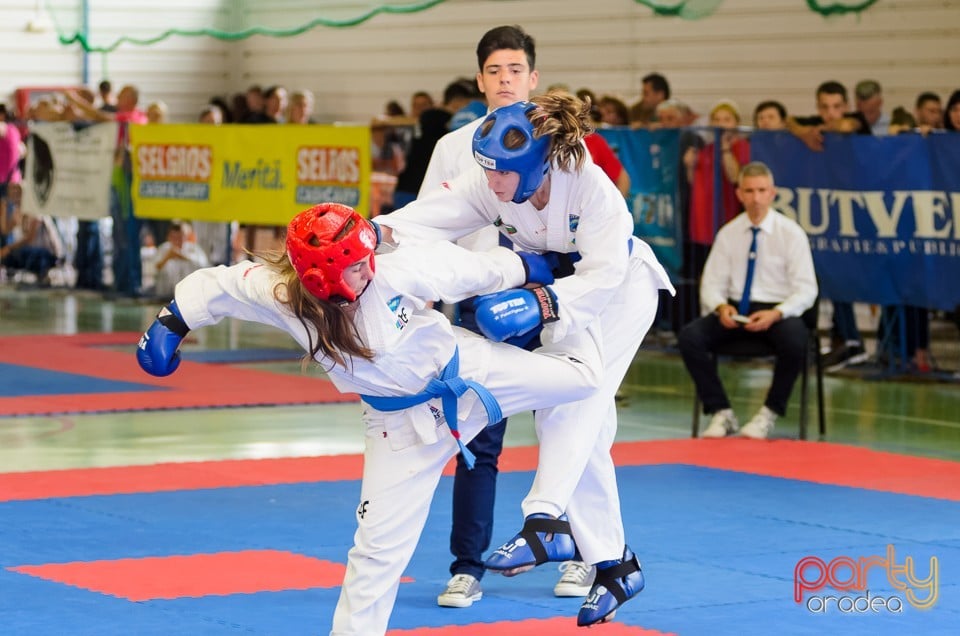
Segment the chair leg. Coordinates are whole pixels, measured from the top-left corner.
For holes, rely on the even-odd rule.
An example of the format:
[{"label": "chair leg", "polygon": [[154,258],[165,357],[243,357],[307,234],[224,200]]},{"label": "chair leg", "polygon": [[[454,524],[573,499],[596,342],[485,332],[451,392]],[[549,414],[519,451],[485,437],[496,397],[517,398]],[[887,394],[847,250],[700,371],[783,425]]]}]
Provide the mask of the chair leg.
[{"label": "chair leg", "polygon": [[699,434],[700,413],[701,409],[701,403],[698,396],[695,394],[694,400],[692,422],[692,438],[697,438]]},{"label": "chair leg", "polygon": [[825,398],[824,394],[823,377],[824,373],[823,368],[823,360],[818,347],[814,352],[816,371],[817,395],[818,407],[819,429],[819,439],[823,441],[826,437]]},{"label": "chair leg", "polygon": [[803,367],[801,375],[800,408],[799,406],[799,440],[807,440],[808,404],[808,400],[809,368],[810,364],[809,357],[809,346],[805,351],[803,359]]}]

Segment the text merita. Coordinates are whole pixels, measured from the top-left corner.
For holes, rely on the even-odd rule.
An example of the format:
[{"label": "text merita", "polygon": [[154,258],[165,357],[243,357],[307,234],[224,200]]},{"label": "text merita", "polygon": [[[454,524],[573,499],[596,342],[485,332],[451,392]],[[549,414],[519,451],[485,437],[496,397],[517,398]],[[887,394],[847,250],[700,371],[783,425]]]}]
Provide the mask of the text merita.
[{"label": "text merita", "polygon": [[960,192],[918,190],[872,191],[780,187],[774,207],[798,222],[811,237],[825,236],[850,239],[901,239],[960,240]]},{"label": "text merita", "polygon": [[223,188],[249,190],[253,189],[274,190],[281,190],[285,188],[282,178],[281,160],[276,160],[269,162],[259,158],[255,165],[245,164],[239,161],[223,162],[222,184]]}]

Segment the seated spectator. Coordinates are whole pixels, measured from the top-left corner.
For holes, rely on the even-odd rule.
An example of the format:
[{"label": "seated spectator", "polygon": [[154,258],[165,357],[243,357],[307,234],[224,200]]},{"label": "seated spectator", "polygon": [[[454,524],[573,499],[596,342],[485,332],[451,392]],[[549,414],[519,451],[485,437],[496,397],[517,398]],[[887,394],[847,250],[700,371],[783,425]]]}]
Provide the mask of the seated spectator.
[{"label": "seated spectator", "polygon": [[[803,229],[795,222],[770,206],[776,195],[773,177],[767,165],[752,161],[741,170],[736,191],[745,211],[722,227],[710,252],[703,274],[700,292],[702,308],[711,312],[688,324],[679,332],[678,343],[684,363],[694,382],[705,413],[712,416],[709,426],[702,433],[702,437],[717,438],[739,431],[742,436],[765,439],[773,429],[778,416],[783,416],[795,381],[802,370],[809,333],[800,316],[816,302],[818,290],[809,241]],[[761,339],[774,345],[777,351],[772,383],[763,406],[741,430],[710,354],[721,344],[744,339]]]},{"label": "seated spectator", "polygon": [[172,298],[176,284],[195,270],[210,266],[207,255],[195,242],[187,240],[187,230],[185,225],[175,220],[169,225],[167,233],[167,240],[157,248],[154,266],[156,272],[154,295],[163,298]]},{"label": "seated spectator", "polygon": [[780,101],[768,100],[759,103],[755,108],[753,118],[753,124],[756,129],[763,130],[781,130],[786,128],[786,122],[787,114],[786,109]]},{"label": "seated spectator", "polygon": [[10,241],[0,249],[0,264],[8,270],[27,272],[36,277],[37,284],[42,287],[50,287],[50,270],[63,260],[64,254],[63,242],[59,232],[51,217],[45,215],[37,216],[24,214],[19,211],[20,184],[9,185],[8,204],[14,206],[13,218],[16,225],[11,232]]}]

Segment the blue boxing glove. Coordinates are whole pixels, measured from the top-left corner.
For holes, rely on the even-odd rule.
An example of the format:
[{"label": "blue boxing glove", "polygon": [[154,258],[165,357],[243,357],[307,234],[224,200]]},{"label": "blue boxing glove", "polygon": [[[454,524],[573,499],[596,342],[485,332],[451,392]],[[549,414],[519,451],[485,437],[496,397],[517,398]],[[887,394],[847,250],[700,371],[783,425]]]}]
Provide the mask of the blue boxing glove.
[{"label": "blue boxing glove", "polygon": [[526,334],[541,326],[559,320],[557,297],[549,287],[541,286],[531,289],[517,288],[478,297],[475,304],[475,317],[479,329],[489,339],[500,342]]},{"label": "blue boxing glove", "polygon": [[180,344],[190,330],[184,321],[175,300],[159,311],[157,318],[141,338],[137,346],[137,360],[142,369],[151,375],[162,377],[169,375],[175,371],[179,365],[181,360],[179,349]]},{"label": "blue boxing glove", "polygon": [[559,261],[557,253],[553,252],[549,252],[542,254],[521,251],[517,253],[521,260],[524,268],[525,276],[525,284],[533,283],[543,285],[548,285],[553,283],[555,279],[553,270],[557,268]]}]

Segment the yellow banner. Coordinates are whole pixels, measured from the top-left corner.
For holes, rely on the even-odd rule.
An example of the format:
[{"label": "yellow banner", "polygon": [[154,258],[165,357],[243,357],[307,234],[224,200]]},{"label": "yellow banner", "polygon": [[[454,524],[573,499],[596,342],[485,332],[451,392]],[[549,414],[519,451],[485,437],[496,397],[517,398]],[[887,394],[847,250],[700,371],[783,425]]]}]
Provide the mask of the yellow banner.
[{"label": "yellow banner", "polygon": [[286,225],[296,213],[316,203],[330,201],[349,205],[368,217],[370,196],[371,140],[369,128],[364,126],[304,125],[230,125],[216,126],[203,124],[163,125],[131,125],[131,147],[133,172],[132,195],[136,217],[146,218],[232,221],[260,225]]}]

